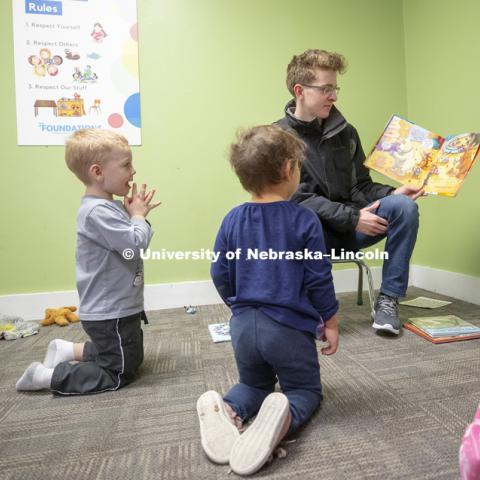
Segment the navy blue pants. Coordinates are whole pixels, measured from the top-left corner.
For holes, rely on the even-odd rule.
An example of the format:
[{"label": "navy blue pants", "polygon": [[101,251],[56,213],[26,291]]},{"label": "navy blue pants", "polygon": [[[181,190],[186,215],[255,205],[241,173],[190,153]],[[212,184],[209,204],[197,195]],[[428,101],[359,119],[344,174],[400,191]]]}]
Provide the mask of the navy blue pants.
[{"label": "navy blue pants", "polygon": [[229,404],[241,419],[245,421],[256,415],[265,397],[274,391],[277,379],[282,391],[289,400],[292,419],[289,435],[309,419],[322,401],[322,389],[320,379],[320,369],[314,336],[310,333],[290,328],[273,320],[254,307],[249,309],[230,319],[230,326],[232,342],[239,375],[239,383],[233,386],[225,396],[224,401]]}]

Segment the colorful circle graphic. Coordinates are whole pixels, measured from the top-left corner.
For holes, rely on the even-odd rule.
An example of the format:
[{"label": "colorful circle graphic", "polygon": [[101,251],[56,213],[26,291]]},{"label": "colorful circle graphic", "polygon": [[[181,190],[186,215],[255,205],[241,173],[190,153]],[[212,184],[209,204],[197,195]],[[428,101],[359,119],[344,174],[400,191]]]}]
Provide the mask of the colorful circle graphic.
[{"label": "colorful circle graphic", "polygon": [[115,128],[119,128],[123,125],[124,121],[123,116],[117,113],[112,113],[108,118],[108,123],[111,127]]},{"label": "colorful circle graphic", "polygon": [[121,61],[122,65],[128,72],[133,78],[137,79],[139,75],[138,74],[138,44],[132,40],[128,39],[122,46],[121,54]]},{"label": "colorful circle graphic", "polygon": [[128,97],[124,105],[124,113],[127,120],[133,125],[140,128],[141,124],[140,113],[140,95],[138,92]]},{"label": "colorful circle graphic", "polygon": [[138,41],[138,26],[135,22],[130,29],[130,34],[131,38],[135,41]]}]

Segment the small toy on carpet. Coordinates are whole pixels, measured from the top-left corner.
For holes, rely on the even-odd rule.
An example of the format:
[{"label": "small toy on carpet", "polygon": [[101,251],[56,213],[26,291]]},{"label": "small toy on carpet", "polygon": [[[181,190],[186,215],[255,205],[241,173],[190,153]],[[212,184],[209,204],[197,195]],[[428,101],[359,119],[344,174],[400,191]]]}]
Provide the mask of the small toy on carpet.
[{"label": "small toy on carpet", "polygon": [[0,339],[3,338],[7,340],[14,340],[19,338],[26,337],[39,333],[39,326],[37,322],[29,322],[20,317],[11,315],[0,315]]},{"label": "small toy on carpet", "polygon": [[51,308],[45,309],[45,317],[40,323],[44,326],[48,326],[54,324],[54,323],[60,326],[65,326],[70,323],[74,323],[79,321],[79,317],[74,313],[78,308],[74,306],[66,306],[68,307]]}]

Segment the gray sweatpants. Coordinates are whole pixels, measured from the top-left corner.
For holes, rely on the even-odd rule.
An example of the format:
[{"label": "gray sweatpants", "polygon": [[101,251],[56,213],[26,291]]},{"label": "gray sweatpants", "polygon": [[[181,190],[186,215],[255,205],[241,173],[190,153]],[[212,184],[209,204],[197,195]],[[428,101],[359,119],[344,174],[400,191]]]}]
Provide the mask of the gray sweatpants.
[{"label": "gray sweatpants", "polygon": [[83,361],[76,363],[63,362],[56,366],[53,373],[51,384],[52,391],[59,394],[68,395],[88,394],[116,390],[129,383],[135,378],[137,371],[143,360],[143,332],[141,328],[141,320],[146,318],[145,313],[141,312],[134,315],[117,319],[97,321],[82,321],[82,326],[92,341],[85,343],[83,354]]}]

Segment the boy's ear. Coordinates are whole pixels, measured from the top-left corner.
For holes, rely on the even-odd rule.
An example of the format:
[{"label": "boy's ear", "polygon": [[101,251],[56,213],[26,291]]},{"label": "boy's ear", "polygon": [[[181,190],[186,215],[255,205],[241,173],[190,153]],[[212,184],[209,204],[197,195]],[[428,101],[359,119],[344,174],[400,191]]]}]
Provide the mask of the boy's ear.
[{"label": "boy's ear", "polygon": [[292,174],[294,167],[294,161],[290,160],[289,160],[284,164],[282,173],[285,180],[288,180]]},{"label": "boy's ear", "polygon": [[103,173],[101,166],[97,164],[93,164],[89,167],[88,171],[90,175],[93,179],[98,179]]}]

